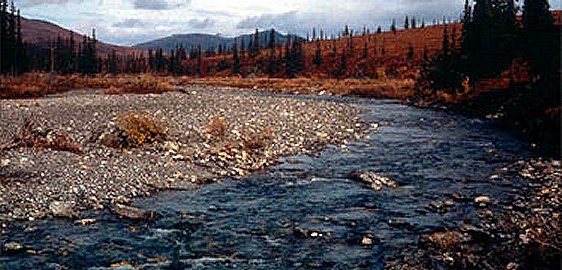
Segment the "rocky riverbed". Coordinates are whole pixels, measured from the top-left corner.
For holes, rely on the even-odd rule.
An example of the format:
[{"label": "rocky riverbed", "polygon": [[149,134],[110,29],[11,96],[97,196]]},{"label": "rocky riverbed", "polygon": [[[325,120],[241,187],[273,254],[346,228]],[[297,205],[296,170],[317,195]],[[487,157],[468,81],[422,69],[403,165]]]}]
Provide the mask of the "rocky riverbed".
[{"label": "rocky riverbed", "polygon": [[[417,244],[403,250],[386,262],[385,269],[505,269],[509,270],[526,269],[560,269],[562,250],[561,217],[562,173],[560,160],[533,159],[528,161],[520,161],[510,166],[501,169],[499,173],[491,176],[491,181],[504,182],[520,179],[525,183],[512,200],[493,207],[496,202],[486,196],[475,198],[473,202],[480,208],[479,214],[480,222],[476,224],[466,224],[460,227],[421,235]],[[461,200],[458,194],[451,194],[451,202]]]},{"label": "rocky riverbed", "polygon": [[[169,189],[187,189],[209,181],[216,181],[224,177],[239,178],[274,164],[280,156],[314,153],[329,143],[344,146],[348,141],[360,138],[364,127],[357,116],[361,112],[355,105],[332,101],[249,95],[245,95],[231,91],[190,88],[180,92],[171,92],[159,95],[107,95],[95,90],[84,90],[33,100],[2,100],[1,105],[0,128],[0,221],[3,225],[12,220],[32,220],[50,216],[75,218],[84,209],[101,209],[129,204],[133,197],[147,196],[158,190]],[[105,138],[113,133],[120,123],[119,118],[130,113],[149,116],[166,134],[153,143],[133,148],[108,147]],[[34,134],[32,142],[20,143],[30,134]]]}]

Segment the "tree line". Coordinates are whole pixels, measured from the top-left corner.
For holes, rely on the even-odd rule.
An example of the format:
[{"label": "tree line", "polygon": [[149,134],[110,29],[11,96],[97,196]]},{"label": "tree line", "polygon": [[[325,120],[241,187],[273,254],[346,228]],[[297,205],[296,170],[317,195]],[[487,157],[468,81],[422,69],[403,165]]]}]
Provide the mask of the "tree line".
[{"label": "tree line", "polygon": [[82,42],[76,42],[73,32],[70,32],[70,37],[65,39],[59,36],[57,39],[50,42],[47,47],[35,46],[23,42],[22,29],[22,18],[13,1],[9,4],[7,0],[0,1],[0,74],[7,75],[18,75],[30,71],[49,71],[56,72],[60,74],[71,74],[75,73],[90,74],[100,73],[101,69],[100,62],[96,49],[97,39],[94,29],[91,37],[84,36]]},{"label": "tree line", "polygon": [[443,35],[443,45],[442,52],[426,64],[423,73],[422,79],[425,88],[437,90],[445,90],[452,93],[463,91],[462,82],[477,83],[480,79],[497,77],[511,65],[515,59],[523,59],[527,64],[527,69],[533,81],[557,73],[560,61],[560,44],[556,34],[553,17],[547,0],[525,0],[522,12],[522,21],[516,16],[519,12],[513,0],[478,0],[472,5],[466,0],[462,21],[462,40],[458,47],[454,46],[456,32],[450,33],[446,26]]},{"label": "tree line", "polygon": [[0,3],[0,74],[10,74],[15,75],[20,74],[28,70],[27,61],[21,61],[27,57],[25,57],[26,53],[26,45],[22,42],[20,9],[16,9],[14,2],[9,5],[7,0],[2,0]]},{"label": "tree line", "polygon": [[[347,25],[336,35],[329,36],[323,29],[312,28],[312,34],[304,38],[288,35],[285,46],[278,46],[276,42],[276,32],[273,28],[266,34],[260,33],[257,28],[255,34],[235,39],[232,46],[220,46],[203,50],[201,46],[185,48],[180,43],[172,51],[149,50],[147,55],[141,54],[119,55],[114,51],[102,58],[97,54],[95,30],[90,37],[85,36],[77,42],[73,33],[67,38],[58,37],[46,47],[30,46],[22,42],[21,27],[21,17],[13,2],[9,8],[6,0],[1,0],[0,49],[1,74],[19,74],[30,70],[51,71],[61,74],[132,73],[154,73],[178,75],[205,76],[219,73],[244,75],[255,74],[293,78],[308,70],[331,69],[328,74],[337,78],[352,76],[373,76],[372,71],[367,75],[364,70],[375,65],[371,56],[385,57],[387,51],[385,41],[379,41],[376,36],[369,36],[372,32],[382,33],[382,26],[373,31],[365,26],[362,32],[353,30]],[[473,81],[499,72],[522,52],[536,70],[547,65],[541,53],[552,49],[546,47],[551,38],[542,34],[546,25],[552,26],[552,18],[546,0],[525,1],[522,23],[517,20],[517,10],[512,0],[478,0],[473,7],[467,0],[462,19],[462,41],[457,45],[457,28],[448,29],[447,19],[443,18],[444,32],[442,53],[431,59],[426,48],[423,52],[423,59],[427,61],[424,75],[434,89],[458,90],[459,82],[468,77]],[[405,16],[403,29],[426,28],[426,21],[412,16]],[[409,43],[404,58],[414,60],[416,53],[414,45]],[[307,61],[304,48],[305,43],[313,48],[312,61]],[[392,20],[389,30],[395,33],[398,28],[396,20]],[[542,40],[541,44],[531,47],[527,40]],[[358,36],[368,36],[363,39],[354,39]],[[433,20],[433,25],[441,23]]]}]

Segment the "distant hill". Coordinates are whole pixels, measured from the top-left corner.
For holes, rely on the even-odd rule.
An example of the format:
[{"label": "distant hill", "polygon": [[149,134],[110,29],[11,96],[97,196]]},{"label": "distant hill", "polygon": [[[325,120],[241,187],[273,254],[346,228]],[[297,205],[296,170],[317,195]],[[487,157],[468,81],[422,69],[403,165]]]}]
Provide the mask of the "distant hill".
[{"label": "distant hill", "polygon": [[[58,36],[65,38],[69,38],[72,31],[61,27],[52,23],[40,20],[22,18],[22,35],[25,42],[38,46],[48,46],[50,42],[56,40]],[[142,52],[145,50],[131,48],[131,47],[120,46],[109,44],[102,42],[98,42],[97,49],[101,55],[106,55],[115,50],[117,54],[122,55]],[[74,32],[75,42],[80,43],[84,36]]]},{"label": "distant hill", "polygon": [[[165,51],[170,51],[176,48],[177,45],[182,44],[186,49],[195,48],[200,45],[203,50],[211,48],[215,49],[219,47],[219,45],[226,46],[230,48],[233,44],[235,37],[224,37],[219,35],[201,34],[182,34],[180,35],[175,35],[147,42],[135,45],[132,47],[142,49],[157,49],[161,48]],[[260,43],[263,47],[265,45],[270,37],[270,31],[264,31],[259,33]],[[276,38],[276,45],[284,45],[287,41],[287,35],[284,35],[278,32],[275,32]],[[247,35],[242,35],[237,37],[239,42],[244,38],[246,47],[248,46],[250,39],[253,40],[255,35],[253,34],[249,34]],[[297,36],[291,35],[291,39]]]}]

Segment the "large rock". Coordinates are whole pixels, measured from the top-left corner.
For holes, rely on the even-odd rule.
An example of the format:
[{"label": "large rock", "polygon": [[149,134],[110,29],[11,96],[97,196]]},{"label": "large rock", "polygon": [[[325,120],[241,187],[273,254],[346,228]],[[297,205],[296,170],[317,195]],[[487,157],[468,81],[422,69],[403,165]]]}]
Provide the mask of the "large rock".
[{"label": "large rock", "polygon": [[351,175],[351,179],[362,183],[366,186],[376,191],[380,191],[385,187],[392,188],[396,188],[399,186],[395,182],[388,178],[377,174],[373,172],[356,172]]},{"label": "large rock", "polygon": [[2,248],[3,253],[8,254],[12,254],[21,253],[25,251],[24,248],[25,250],[24,246],[16,242],[8,242],[3,245],[3,250]]},{"label": "large rock", "polygon": [[50,202],[49,209],[51,213],[54,217],[65,218],[69,218],[69,219],[78,217],[79,213],[78,211],[74,209],[75,205],[73,203],[56,201],[51,203]]},{"label": "large rock", "polygon": [[133,207],[119,204],[117,204],[111,208],[112,212],[117,215],[121,218],[131,219],[132,220],[139,220],[150,221],[155,220],[158,218],[158,214],[155,212],[138,208]]}]

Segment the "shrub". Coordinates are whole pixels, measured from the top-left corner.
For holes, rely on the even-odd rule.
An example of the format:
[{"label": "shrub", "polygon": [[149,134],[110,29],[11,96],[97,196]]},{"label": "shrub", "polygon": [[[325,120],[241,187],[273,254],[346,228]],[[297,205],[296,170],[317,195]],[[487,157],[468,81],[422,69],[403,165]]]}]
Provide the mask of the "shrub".
[{"label": "shrub", "polygon": [[46,129],[37,125],[36,123],[29,119],[27,119],[12,142],[11,146],[6,148],[33,147],[37,147],[50,149],[58,151],[65,151],[77,154],[81,154],[82,152],[76,144],[72,142],[68,135],[51,129]]},{"label": "shrub", "polygon": [[220,139],[224,138],[226,136],[227,126],[226,122],[225,121],[222,117],[216,117],[211,121],[209,125],[207,125],[206,130],[207,133],[210,137]]},{"label": "shrub", "polygon": [[124,137],[126,138],[126,143],[123,147],[132,148],[141,146],[145,144],[151,144],[161,140],[167,136],[167,131],[151,117],[147,113],[141,115],[130,112],[119,117],[118,121]]},{"label": "shrub", "polygon": [[123,90],[114,86],[110,86],[110,87],[104,90],[104,94],[111,95],[117,95],[121,94],[122,91]]},{"label": "shrub", "polygon": [[273,136],[272,130],[268,128],[262,132],[258,133],[252,133],[242,138],[245,147],[250,150],[257,150],[262,149],[268,146]]}]

